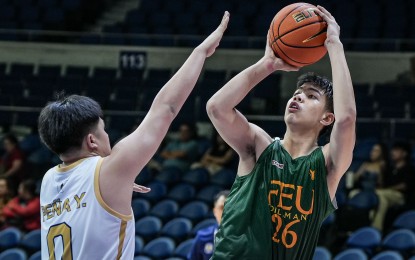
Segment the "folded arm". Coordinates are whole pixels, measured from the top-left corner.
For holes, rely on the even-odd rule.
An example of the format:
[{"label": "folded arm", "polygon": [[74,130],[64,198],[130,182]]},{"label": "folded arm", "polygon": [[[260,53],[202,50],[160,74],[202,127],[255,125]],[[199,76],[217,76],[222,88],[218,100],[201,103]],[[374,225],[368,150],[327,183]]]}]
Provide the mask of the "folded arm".
[{"label": "folded arm", "polygon": [[[271,137],[258,127],[252,124],[235,108],[258,83],[276,70],[284,70],[289,71],[298,69],[288,65],[278,58],[276,58],[268,44],[266,45],[265,55],[256,63],[244,70],[233,78],[223,87],[216,93],[212,97],[207,104],[207,111],[210,119],[217,130],[223,138],[238,154],[241,162],[238,174],[250,172],[256,160],[256,155],[260,150],[264,150],[271,140]],[[246,164],[242,163],[246,161]]]}]

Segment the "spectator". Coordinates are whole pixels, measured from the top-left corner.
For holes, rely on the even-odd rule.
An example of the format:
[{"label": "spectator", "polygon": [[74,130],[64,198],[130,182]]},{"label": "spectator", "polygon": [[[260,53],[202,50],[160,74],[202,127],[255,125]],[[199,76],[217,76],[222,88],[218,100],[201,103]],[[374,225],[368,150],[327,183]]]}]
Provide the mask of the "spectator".
[{"label": "spectator", "polygon": [[216,219],[217,223],[206,228],[202,229],[198,231],[193,243],[192,247],[188,255],[188,260],[208,260],[212,255],[214,246],[214,237],[216,233],[221,220],[224,207],[225,201],[229,194],[229,190],[223,190],[216,195],[214,201],[213,209],[213,213]]},{"label": "spectator", "polygon": [[355,181],[357,188],[362,189],[368,188],[370,189],[379,188],[383,187],[383,177],[389,168],[388,157],[388,153],[386,145],[382,143],[374,144],[370,153],[370,159],[362,164],[357,171],[354,176]]},{"label": "spectator", "polygon": [[3,142],[5,153],[1,161],[3,169],[2,175],[8,178],[10,189],[16,194],[19,183],[23,180],[25,168],[25,156],[22,150],[20,149],[19,144],[17,137],[12,134],[8,134],[4,137]]},{"label": "spectator", "polygon": [[393,165],[391,170],[387,172],[384,178],[384,188],[377,189],[376,192],[379,198],[379,202],[378,209],[375,214],[372,225],[376,228],[382,231],[384,227],[384,220],[387,212],[390,208],[395,207],[403,206],[410,196],[411,191],[412,191],[415,179],[415,170],[413,166],[410,162],[411,149],[409,143],[403,142],[396,142],[391,149],[391,160]]},{"label": "spectator", "polygon": [[162,160],[162,169],[171,168],[177,168],[184,172],[188,170],[191,164],[197,159],[199,155],[198,150],[198,144],[196,140],[197,135],[196,126],[192,124],[186,123],[180,124],[179,133],[179,138],[167,142],[166,147],[161,151],[160,156]]},{"label": "spectator", "polygon": [[15,197],[4,207],[3,211],[5,218],[5,222],[6,226],[15,226],[25,231],[29,231],[37,229],[40,229],[40,201],[39,197],[36,193],[36,182],[32,180],[23,180],[19,185],[18,192],[18,196]]},{"label": "spectator", "polygon": [[230,167],[235,154],[234,150],[230,147],[216,131],[214,131],[212,139],[212,144],[210,148],[206,151],[199,162],[192,164],[191,169],[200,168],[204,168],[209,171],[210,174],[213,175],[223,168],[228,168]]},{"label": "spectator", "polygon": [[8,184],[7,178],[3,177],[0,177],[0,225],[1,227],[4,223],[5,218],[4,217],[3,213],[3,209],[7,203],[8,203],[11,198],[11,196]]}]

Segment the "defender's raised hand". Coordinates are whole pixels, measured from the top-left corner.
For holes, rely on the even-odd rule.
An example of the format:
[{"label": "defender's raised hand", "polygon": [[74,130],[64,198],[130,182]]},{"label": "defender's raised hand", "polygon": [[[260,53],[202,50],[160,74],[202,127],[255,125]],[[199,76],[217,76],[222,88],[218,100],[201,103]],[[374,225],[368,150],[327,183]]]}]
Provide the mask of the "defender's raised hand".
[{"label": "defender's raised hand", "polygon": [[220,24],[215,31],[210,34],[196,49],[204,50],[206,53],[206,57],[210,57],[215,51],[215,50],[219,45],[221,39],[227,27],[229,21],[230,15],[228,11],[227,10],[224,14],[224,15]]}]

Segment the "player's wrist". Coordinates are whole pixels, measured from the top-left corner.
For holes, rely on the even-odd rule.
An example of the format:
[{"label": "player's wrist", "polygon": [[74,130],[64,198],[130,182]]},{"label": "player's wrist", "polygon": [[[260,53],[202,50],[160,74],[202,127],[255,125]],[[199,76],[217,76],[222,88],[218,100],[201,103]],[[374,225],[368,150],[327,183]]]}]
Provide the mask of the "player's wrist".
[{"label": "player's wrist", "polygon": [[330,36],[328,37],[327,38],[326,43],[326,47],[329,51],[330,48],[337,48],[335,47],[340,48],[338,47],[343,48],[343,45],[339,37],[340,36]]}]

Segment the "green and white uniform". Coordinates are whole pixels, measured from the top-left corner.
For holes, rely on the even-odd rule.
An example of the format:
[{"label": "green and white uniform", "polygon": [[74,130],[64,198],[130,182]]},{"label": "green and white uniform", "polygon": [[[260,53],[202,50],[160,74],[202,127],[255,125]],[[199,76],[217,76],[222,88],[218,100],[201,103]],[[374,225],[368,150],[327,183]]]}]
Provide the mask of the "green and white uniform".
[{"label": "green and white uniform", "polygon": [[322,222],[335,208],[330,198],[327,183],[327,173],[324,156],[321,147],[314,150],[311,154],[294,159],[290,155],[283,147],[278,138],[270,144],[260,156],[252,172],[245,176],[237,177],[233,185],[229,196],[226,201],[221,223],[215,239],[215,248],[212,260],[221,260],[239,259],[248,260],[266,260],[270,259],[277,260],[312,259],[313,254],[318,240],[319,232]]}]

